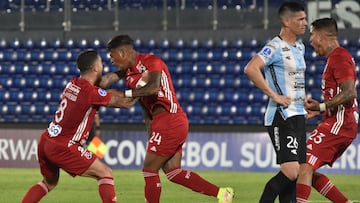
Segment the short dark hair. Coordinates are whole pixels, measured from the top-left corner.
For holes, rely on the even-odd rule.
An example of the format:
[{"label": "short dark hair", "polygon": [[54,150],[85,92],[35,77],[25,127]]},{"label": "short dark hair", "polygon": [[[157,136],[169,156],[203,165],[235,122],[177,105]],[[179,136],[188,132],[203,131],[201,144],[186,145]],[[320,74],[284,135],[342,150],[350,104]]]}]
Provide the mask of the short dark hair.
[{"label": "short dark hair", "polygon": [[336,20],[333,18],[321,18],[316,20],[311,23],[312,28],[316,30],[319,30],[327,32],[330,36],[337,36],[338,34],[338,29]]},{"label": "short dark hair", "polygon": [[278,11],[279,16],[280,18],[284,15],[289,12],[293,13],[296,12],[305,11],[305,9],[303,5],[297,2],[284,2],[280,7]]},{"label": "short dark hair", "polygon": [[109,41],[107,45],[107,50],[110,51],[113,49],[123,46],[128,45],[134,46],[133,45],[134,40],[128,35],[119,35],[117,36],[116,36]]},{"label": "short dark hair", "polygon": [[80,71],[81,74],[86,72],[90,70],[95,63],[98,58],[98,53],[94,50],[88,50],[79,54],[76,61],[77,66]]}]

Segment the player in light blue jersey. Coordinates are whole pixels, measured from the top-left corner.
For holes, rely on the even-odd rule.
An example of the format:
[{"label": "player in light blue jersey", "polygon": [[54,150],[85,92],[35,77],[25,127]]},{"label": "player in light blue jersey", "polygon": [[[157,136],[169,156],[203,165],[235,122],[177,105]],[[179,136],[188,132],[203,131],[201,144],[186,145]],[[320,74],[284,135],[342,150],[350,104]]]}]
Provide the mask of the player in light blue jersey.
[{"label": "player in light blue jersey", "polygon": [[[267,128],[277,156],[277,163],[280,164],[280,172],[267,182],[259,202],[265,203],[274,202],[278,195],[280,202],[287,203],[296,203],[296,180],[299,173],[299,164],[305,163],[306,159],[306,139],[305,116],[306,112],[304,108],[305,90],[305,72],[306,66],[304,58],[305,48],[302,42],[296,40],[298,36],[304,34],[307,27],[306,15],[304,7],[300,4],[295,2],[284,2],[279,9],[279,15],[281,23],[281,30],[279,35],[275,37],[263,47],[261,51],[252,58],[245,68],[244,72],[254,84],[270,98],[268,106],[265,114],[264,123]],[[265,78],[262,73],[264,70]]]},{"label": "player in light blue jersey", "polygon": [[282,39],[281,36],[277,36],[270,41],[257,55],[265,62],[264,70],[265,76],[271,89],[278,94],[290,97],[292,101],[287,105],[280,105],[271,98],[270,98],[265,117],[265,126],[271,126],[275,116],[277,110],[283,118],[286,119],[293,116],[305,114],[304,105],[305,91],[305,72],[306,66],[304,56],[305,49],[303,43],[297,40],[294,44],[290,44]]}]

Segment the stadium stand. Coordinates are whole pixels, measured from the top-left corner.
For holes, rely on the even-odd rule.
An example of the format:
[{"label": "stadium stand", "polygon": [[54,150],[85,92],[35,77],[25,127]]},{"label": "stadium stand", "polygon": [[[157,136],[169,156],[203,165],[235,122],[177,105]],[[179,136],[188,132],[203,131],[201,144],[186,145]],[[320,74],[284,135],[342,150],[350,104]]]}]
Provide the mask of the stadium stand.
[{"label": "stadium stand", "polygon": [[[253,53],[257,52],[260,46],[234,46],[235,44],[239,45],[238,40],[214,41],[204,41],[199,43],[194,39],[188,41],[181,39],[170,41],[166,39],[162,41],[151,40],[144,42],[137,38],[136,45],[139,50],[154,50],[166,61],[173,76],[173,81],[180,101],[184,108],[188,112],[191,123],[200,124],[218,123],[223,124],[261,124],[268,98],[256,89],[243,72],[243,68]],[[78,74],[75,64],[75,60],[78,53],[85,48],[97,48],[103,57],[107,57],[105,44],[97,39],[83,39],[76,42],[70,38],[63,43],[55,43],[44,38],[38,41],[28,39],[24,41],[14,39],[10,41],[2,40],[2,47],[0,51],[0,76],[1,116],[1,122],[21,122],[44,121],[49,120],[56,109],[61,92],[67,81]],[[138,123],[142,122],[140,106],[135,106],[129,110],[110,109],[102,108],[103,122],[129,122]],[[320,74],[324,65],[323,60],[316,61],[308,58],[309,64],[307,74],[307,89],[318,89],[321,83]],[[105,64],[105,71],[108,72],[117,69],[110,64]],[[311,91],[314,98],[320,98],[321,92],[317,91]],[[124,82],[116,84],[116,88],[125,89]],[[109,63],[108,57],[104,62]],[[306,57],[312,57],[311,53]],[[196,48],[192,47],[196,44]]]},{"label": "stadium stand", "polygon": [[[161,34],[157,37],[150,36],[144,31],[142,37],[135,37],[135,48],[140,52],[151,52],[160,56],[165,60],[172,74],[174,85],[179,99],[184,109],[188,113],[191,124],[262,124],[268,98],[255,87],[243,73],[243,69],[252,56],[261,48],[268,38],[259,37],[253,33],[246,33],[246,29],[240,31],[250,35],[251,39],[220,32],[221,37],[201,37],[205,34],[198,34],[191,37],[184,37],[181,32],[177,37],[170,34]],[[88,36],[76,37],[66,33],[61,33],[55,36],[50,35],[42,36],[27,35],[22,38],[11,35],[0,39],[0,122],[6,123],[27,122],[48,122],[56,110],[61,92],[68,80],[79,73],[75,64],[76,57],[82,50],[92,48],[97,50],[103,58],[105,72],[117,70],[114,66],[109,63],[109,57],[106,51],[106,41],[113,32],[109,34],[105,31],[102,36],[98,35],[93,37],[92,32],[87,32]],[[317,57],[308,42],[304,41],[306,45],[306,53],[305,57],[308,64],[306,86],[309,91],[308,95],[317,98],[322,98],[319,89],[321,82],[320,75],[324,66],[324,59]],[[141,107],[136,105],[129,110],[121,109],[100,108],[102,123],[142,123]],[[64,7],[64,0],[27,0],[25,7],[28,12],[62,12]],[[73,12],[82,11],[94,11],[109,10],[109,3],[114,5],[114,0],[71,0]],[[163,0],[121,0],[118,8],[128,10],[159,10],[163,8]],[[237,0],[218,0],[218,7],[222,10],[231,9],[254,9],[253,1]],[[342,45],[349,49],[358,62],[360,58],[360,37],[354,38],[342,37],[340,41]],[[183,0],[180,9],[211,9],[213,0]],[[19,12],[21,0],[2,0],[0,4],[0,13],[10,13]],[[176,0],[169,0],[166,5],[170,10],[176,6]],[[126,89],[122,81],[113,86],[119,89]],[[268,1],[275,7],[283,1]],[[257,1],[257,9],[262,7],[262,1]],[[319,121],[315,119],[308,122],[314,124]]]}]

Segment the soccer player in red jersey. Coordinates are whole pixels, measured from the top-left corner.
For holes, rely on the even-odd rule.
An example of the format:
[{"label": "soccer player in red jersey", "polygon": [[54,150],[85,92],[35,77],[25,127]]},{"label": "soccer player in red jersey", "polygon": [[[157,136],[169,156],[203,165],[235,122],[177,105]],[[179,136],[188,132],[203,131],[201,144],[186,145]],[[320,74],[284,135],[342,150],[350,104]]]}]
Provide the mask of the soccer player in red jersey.
[{"label": "soccer player in red jersey", "polygon": [[97,109],[101,106],[128,108],[135,103],[137,99],[124,98],[124,92],[113,90],[109,90],[105,91],[97,86],[102,76],[103,67],[101,58],[96,51],[89,50],[84,52],[79,55],[76,62],[80,72],[80,77],[74,78],[67,84],[61,96],[61,101],[53,119],[48,128],[44,131],[40,137],[38,145],[38,157],[43,180],[32,186],[23,198],[22,203],[30,203],[37,202],[57,185],[59,178],[59,169],[61,168],[72,176],[82,176],[97,179],[99,193],[103,203],[116,203],[116,197],[114,187],[114,181],[111,169],[103,163],[93,154],[82,146],[87,140]]},{"label": "soccer player in red jersey", "polygon": [[336,21],[330,17],[316,20],[311,24],[310,33],[310,41],[315,50],[318,55],[327,57],[327,61],[322,76],[322,85],[321,85],[324,101],[321,103],[309,97],[305,102],[305,107],[308,112],[308,118],[311,118],[321,113],[323,117],[322,121],[311,134],[307,141],[307,163],[300,166],[300,172],[297,183],[297,202],[300,203],[306,202],[310,194],[312,186],[324,196],[333,202],[338,203],[343,203],[350,202],[326,176],[316,171],[316,170],[327,163],[330,167],[342,154],[357,136],[358,122],[358,114],[357,93],[355,85],[356,80],[355,63],[353,58],[347,50],[340,46],[337,38],[338,32]]},{"label": "soccer player in red jersey", "polygon": [[[186,140],[188,133],[188,119],[186,114],[182,109],[179,103],[174,89],[169,71],[165,63],[159,57],[152,54],[142,54],[135,51],[133,45],[133,40],[127,35],[121,35],[113,38],[108,44],[108,51],[110,54],[112,62],[120,69],[116,72],[103,76],[100,86],[105,88],[118,81],[122,78],[126,78],[126,84],[129,89],[125,91],[125,96],[130,98],[135,97],[140,97],[139,101],[143,108],[144,119],[148,132],[148,136],[147,150],[142,171],[144,176],[145,184],[144,190],[146,202],[151,203],[158,203],[160,200],[161,188],[161,184],[158,172],[161,168],[170,181],[184,186],[196,192],[211,196],[217,197],[220,203],[231,203],[233,198],[234,192],[232,188],[220,188],[204,179],[194,172],[181,169],[182,146]],[[142,81],[142,77],[144,73],[147,75],[147,81]],[[136,87],[140,82],[142,87]]]}]

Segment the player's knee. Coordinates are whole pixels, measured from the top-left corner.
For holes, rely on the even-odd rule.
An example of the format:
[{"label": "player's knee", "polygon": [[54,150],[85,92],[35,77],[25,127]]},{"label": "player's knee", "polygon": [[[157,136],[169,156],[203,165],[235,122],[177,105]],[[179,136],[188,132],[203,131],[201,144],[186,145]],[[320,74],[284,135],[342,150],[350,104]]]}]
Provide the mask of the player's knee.
[{"label": "player's knee", "polygon": [[282,166],[281,168],[281,172],[290,180],[296,180],[298,178],[299,172],[300,168],[299,170],[299,165],[288,165],[286,166]]},{"label": "player's knee", "polygon": [[49,180],[45,179],[42,181],[46,187],[48,191],[48,192],[55,188],[57,186],[58,182],[58,180]]},{"label": "player's knee", "polygon": [[106,166],[105,166],[103,171],[101,172],[103,173],[102,176],[103,177],[113,177],[112,169],[110,167]]},{"label": "player's knee", "polygon": [[317,175],[317,173],[314,173],[314,171],[312,167],[310,165],[306,164],[302,164],[300,167],[299,175],[302,176],[310,176]]}]

